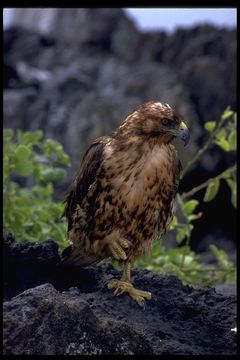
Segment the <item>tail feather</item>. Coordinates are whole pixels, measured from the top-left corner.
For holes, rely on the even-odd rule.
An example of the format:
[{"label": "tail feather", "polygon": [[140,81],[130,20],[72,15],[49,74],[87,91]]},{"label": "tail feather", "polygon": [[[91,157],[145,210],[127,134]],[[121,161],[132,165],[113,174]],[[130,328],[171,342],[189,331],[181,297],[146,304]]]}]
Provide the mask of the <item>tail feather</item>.
[{"label": "tail feather", "polygon": [[87,253],[81,253],[79,249],[74,247],[70,245],[70,246],[65,249],[62,253],[62,255],[63,259],[58,263],[58,266],[83,266],[81,267],[89,266],[95,264],[101,260],[95,255],[85,254]]}]

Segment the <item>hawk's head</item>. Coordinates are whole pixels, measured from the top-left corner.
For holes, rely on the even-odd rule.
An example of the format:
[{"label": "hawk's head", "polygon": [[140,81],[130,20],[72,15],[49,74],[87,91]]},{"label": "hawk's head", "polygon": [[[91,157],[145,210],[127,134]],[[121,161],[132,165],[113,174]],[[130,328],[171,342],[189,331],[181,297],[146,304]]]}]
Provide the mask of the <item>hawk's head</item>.
[{"label": "hawk's head", "polygon": [[163,143],[167,143],[171,141],[174,137],[178,137],[183,141],[185,146],[189,142],[190,134],[182,116],[180,115],[167,104],[166,103],[156,102],[151,101],[138,107],[131,115],[127,117],[123,124],[120,128],[124,131],[128,128],[131,129],[131,133],[134,134],[151,137],[161,137]]}]

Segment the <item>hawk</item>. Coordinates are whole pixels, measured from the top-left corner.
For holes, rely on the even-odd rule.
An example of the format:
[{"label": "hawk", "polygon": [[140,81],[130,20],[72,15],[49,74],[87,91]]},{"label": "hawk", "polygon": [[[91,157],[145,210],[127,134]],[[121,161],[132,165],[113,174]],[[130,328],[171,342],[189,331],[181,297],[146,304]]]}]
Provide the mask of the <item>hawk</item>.
[{"label": "hawk", "polygon": [[151,293],[133,287],[130,274],[132,265],[135,259],[144,253],[150,253],[153,240],[159,235],[164,235],[173,216],[174,210],[174,202],[179,183],[181,166],[175,147],[171,142],[176,136],[182,139],[185,145],[189,142],[190,133],[182,117],[166,103],[150,101],[140,106],[124,120],[122,124],[109,136],[100,137],[93,141],[83,157],[80,169],[66,193],[64,214],[68,221],[68,237],[71,245],[63,251],[61,265],[80,266],[84,267],[95,264],[106,258],[110,257],[118,260],[123,265],[123,273],[121,279],[112,279],[108,284],[109,289],[115,288],[114,293],[118,295],[126,292],[142,307],[145,299],[151,299]]}]

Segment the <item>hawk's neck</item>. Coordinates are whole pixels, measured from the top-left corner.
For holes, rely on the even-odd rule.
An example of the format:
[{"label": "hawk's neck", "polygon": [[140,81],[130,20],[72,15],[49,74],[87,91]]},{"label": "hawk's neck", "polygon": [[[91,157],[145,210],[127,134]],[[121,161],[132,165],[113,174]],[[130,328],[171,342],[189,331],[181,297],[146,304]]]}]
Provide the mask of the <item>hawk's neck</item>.
[{"label": "hawk's neck", "polygon": [[120,182],[131,178],[132,180],[152,178],[157,176],[164,179],[171,181],[177,170],[178,164],[178,159],[177,152],[174,145],[170,144],[142,142],[141,143],[135,139],[130,139],[133,141],[119,142],[114,141],[108,143],[104,149],[105,167],[112,171],[112,177],[117,176]]}]

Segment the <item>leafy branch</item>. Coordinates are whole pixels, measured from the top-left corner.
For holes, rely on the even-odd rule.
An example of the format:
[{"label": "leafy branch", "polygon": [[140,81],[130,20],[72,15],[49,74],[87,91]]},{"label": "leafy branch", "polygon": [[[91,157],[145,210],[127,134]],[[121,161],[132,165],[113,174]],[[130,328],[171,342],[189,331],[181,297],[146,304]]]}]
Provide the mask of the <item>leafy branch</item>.
[{"label": "leafy branch", "polygon": [[[224,112],[219,122],[211,121],[205,123],[205,129],[209,131],[210,135],[203,148],[199,150],[187,164],[185,168],[182,173],[182,179],[195,163],[197,163],[200,159],[213,143],[217,144],[219,146],[226,151],[233,150],[236,145],[236,129],[231,135],[230,133],[229,142],[224,138],[226,131],[224,128],[226,122],[230,117],[234,116],[235,113],[228,108]],[[235,115],[233,125],[236,125],[236,117]],[[230,147],[229,145],[230,142]]]},{"label": "leafy branch", "polygon": [[224,179],[228,179],[230,174],[234,172],[236,172],[236,164],[234,165],[213,178],[211,178],[199,185],[195,187],[189,191],[181,194],[182,198],[185,199],[191,197],[196,193],[205,188],[210,186],[214,183],[215,183],[219,180]]}]

